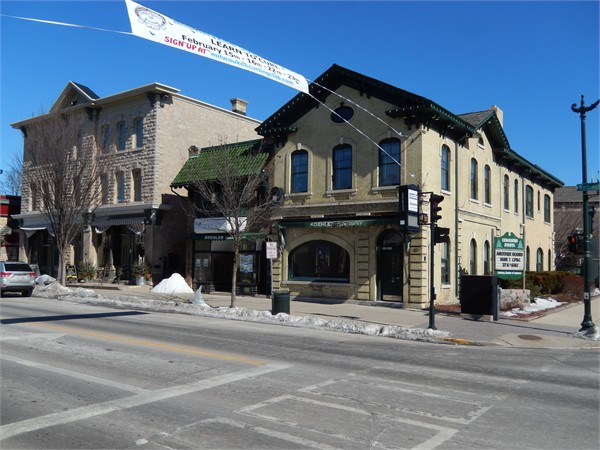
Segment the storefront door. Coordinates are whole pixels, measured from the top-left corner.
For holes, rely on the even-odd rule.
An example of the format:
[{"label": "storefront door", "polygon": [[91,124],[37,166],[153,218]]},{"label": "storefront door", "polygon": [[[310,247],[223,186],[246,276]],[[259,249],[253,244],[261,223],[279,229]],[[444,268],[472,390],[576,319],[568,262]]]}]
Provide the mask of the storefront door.
[{"label": "storefront door", "polygon": [[403,238],[401,234],[394,230],[386,230],[380,236],[378,240],[377,251],[377,287],[378,291],[377,295],[377,299],[381,301],[402,301],[403,283]]}]

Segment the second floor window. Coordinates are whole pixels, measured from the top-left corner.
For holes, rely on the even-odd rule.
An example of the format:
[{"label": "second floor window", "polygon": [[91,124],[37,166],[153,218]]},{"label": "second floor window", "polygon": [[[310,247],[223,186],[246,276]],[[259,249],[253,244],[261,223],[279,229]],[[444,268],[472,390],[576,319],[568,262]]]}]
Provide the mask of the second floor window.
[{"label": "second floor window", "polygon": [[514,183],[514,209],[515,213],[518,213],[519,211],[519,184],[518,180],[515,180]]},{"label": "second floor window", "polygon": [[141,118],[136,118],[134,122],[135,130],[135,148],[142,148],[144,143],[143,142],[144,138],[143,123],[143,119]]},{"label": "second floor window", "polygon": [[133,201],[142,201],[142,177],[140,169],[134,169],[132,172],[133,197]]},{"label": "second floor window", "polygon": [[491,170],[490,168],[487,164],[484,168],[484,202],[488,204],[491,204]]},{"label": "second floor window", "polygon": [[126,143],[127,139],[126,132],[126,126],[125,122],[119,122],[117,126],[118,130],[118,150],[123,152],[126,148]]},{"label": "second floor window", "polygon": [[400,184],[400,167],[399,163],[400,155],[400,141],[396,139],[388,139],[380,142],[379,159],[379,186],[396,186]]},{"label": "second floor window", "polygon": [[526,186],[525,191],[525,213],[527,217],[532,218],[533,218],[534,210],[533,212],[534,207],[533,190],[531,186]]},{"label": "second floor window", "polygon": [[478,200],[478,164],[475,159],[471,159],[470,185],[470,198],[474,200]]},{"label": "second floor window", "polygon": [[509,185],[510,187],[509,179],[508,175],[504,175],[504,191],[503,196],[504,200],[503,205],[504,203],[504,209],[507,210],[509,209]]},{"label": "second floor window", "polygon": [[450,150],[448,146],[444,145],[443,144],[441,154],[441,189],[446,190],[450,190],[450,184],[449,180],[450,176],[449,170],[450,170],[449,164],[450,156]]},{"label": "second floor window", "polygon": [[333,150],[332,164],[333,166],[333,190],[352,189],[352,149],[350,145],[338,145]]},{"label": "second floor window", "polygon": [[551,215],[551,209],[550,196],[546,194],[545,196],[544,194],[544,221],[548,223],[550,223]]},{"label": "second floor window", "polygon": [[292,153],[291,158],[291,193],[308,192],[308,152],[304,150],[297,150]]}]

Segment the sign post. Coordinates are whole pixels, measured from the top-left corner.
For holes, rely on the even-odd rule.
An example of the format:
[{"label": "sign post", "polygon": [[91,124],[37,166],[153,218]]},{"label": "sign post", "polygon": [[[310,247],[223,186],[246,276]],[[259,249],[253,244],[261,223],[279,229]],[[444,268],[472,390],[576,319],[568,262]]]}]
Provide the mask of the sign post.
[{"label": "sign post", "polygon": [[272,274],[273,266],[273,259],[277,259],[278,248],[277,242],[271,241],[266,241],[266,258],[269,259],[270,267],[270,285],[271,295],[273,292],[273,272]]}]

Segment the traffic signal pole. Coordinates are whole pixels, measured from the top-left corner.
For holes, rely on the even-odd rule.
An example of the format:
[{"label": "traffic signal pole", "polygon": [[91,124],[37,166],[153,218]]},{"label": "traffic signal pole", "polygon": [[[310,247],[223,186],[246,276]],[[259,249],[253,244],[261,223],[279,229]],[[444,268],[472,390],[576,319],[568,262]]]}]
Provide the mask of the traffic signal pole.
[{"label": "traffic signal pole", "polygon": [[[584,244],[584,262],[583,266],[584,288],[584,315],[580,331],[586,331],[595,329],[595,324],[593,323],[591,311],[590,284],[590,217],[588,209],[588,190],[584,187],[583,192],[583,222]],[[600,102],[600,99],[588,107],[584,107],[584,97],[582,94],[581,99],[581,104],[578,109],[575,103],[571,106],[573,112],[579,113],[581,121],[582,162],[582,181],[584,186],[587,184],[586,138],[586,131],[585,126],[586,112],[590,111],[596,108]]]},{"label": "traffic signal pole", "polygon": [[429,315],[429,323],[428,328],[431,329],[436,330],[435,321],[435,307],[434,302],[436,298],[434,268],[436,236],[437,221],[442,218],[439,214],[442,208],[438,205],[444,200],[443,196],[432,193],[430,193],[430,259],[430,292]]}]

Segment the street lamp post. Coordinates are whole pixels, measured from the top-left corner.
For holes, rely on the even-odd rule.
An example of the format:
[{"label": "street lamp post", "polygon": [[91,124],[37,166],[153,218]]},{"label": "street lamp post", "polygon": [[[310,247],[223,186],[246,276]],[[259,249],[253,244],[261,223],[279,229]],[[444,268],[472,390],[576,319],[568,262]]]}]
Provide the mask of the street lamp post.
[{"label": "street lamp post", "polygon": [[585,125],[586,113],[596,108],[600,102],[599,100],[587,107],[584,104],[584,97],[582,94],[581,99],[581,104],[579,109],[575,103],[571,107],[572,111],[580,114],[581,126],[582,158],[583,207],[583,222],[584,244],[584,262],[583,266],[584,288],[584,315],[580,331],[593,330],[595,326],[592,320],[590,298],[590,263],[590,226],[588,210],[588,194],[586,186],[587,180],[586,142],[586,130]]}]

